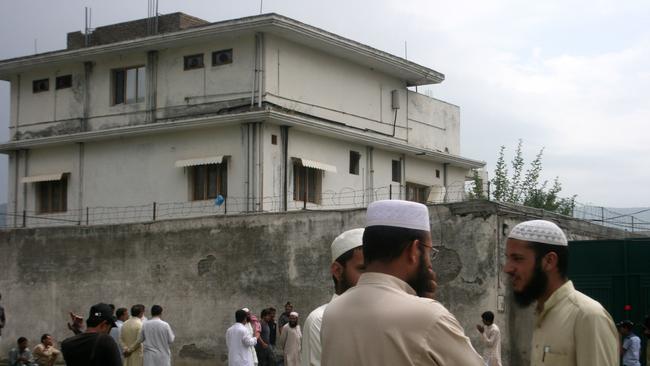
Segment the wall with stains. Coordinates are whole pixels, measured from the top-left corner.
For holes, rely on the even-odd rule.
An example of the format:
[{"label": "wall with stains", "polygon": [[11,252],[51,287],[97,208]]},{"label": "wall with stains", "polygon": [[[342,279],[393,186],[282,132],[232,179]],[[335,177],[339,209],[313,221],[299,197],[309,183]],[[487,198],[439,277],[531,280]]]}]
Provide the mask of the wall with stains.
[{"label": "wall with stains", "polygon": [[[197,218],[126,225],[30,229],[0,231],[0,291],[8,319],[0,346],[0,354],[3,358],[19,336],[26,336],[34,345],[42,333],[52,333],[59,342],[72,334],[66,327],[68,311],[86,315],[90,305],[101,301],[127,307],[137,303],[163,305],[163,318],[170,323],[177,337],[172,349],[175,365],[226,365],[225,331],[233,323],[235,310],[245,306],[258,313],[265,307],[274,306],[279,309],[290,299],[303,319],[317,306],[329,300],[333,290],[329,273],[329,244],[340,232],[364,225],[366,211],[360,210],[316,211]],[[501,268],[505,233],[519,221],[549,214],[534,210],[479,201],[431,206],[432,237],[441,254],[433,262],[438,275],[438,299],[454,313],[478,350],[482,350],[475,328],[483,311],[492,309],[503,332],[504,365],[525,366],[526,337],[529,337],[532,321],[527,313],[511,308]],[[553,215],[568,232],[571,238],[591,238],[620,237],[621,232]],[[503,300],[503,311],[496,311]]]}]

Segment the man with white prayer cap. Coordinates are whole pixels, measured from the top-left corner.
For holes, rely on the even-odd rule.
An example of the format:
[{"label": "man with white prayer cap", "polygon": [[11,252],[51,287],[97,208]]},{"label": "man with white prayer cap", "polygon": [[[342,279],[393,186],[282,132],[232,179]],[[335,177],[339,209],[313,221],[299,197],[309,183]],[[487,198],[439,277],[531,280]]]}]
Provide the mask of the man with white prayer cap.
[{"label": "man with white prayer cap", "polygon": [[355,286],[331,302],[325,310],[321,332],[323,349],[321,362],[322,366],[383,366],[434,365],[483,366],[484,362],[472,346],[462,327],[451,313],[437,301],[422,296],[433,291],[432,284],[433,274],[431,260],[433,250],[430,229],[428,207],[415,202],[396,200],[385,200],[371,203],[367,210],[367,222],[363,237],[363,254],[366,269]]},{"label": "man with white prayer cap", "polygon": [[294,311],[290,313],[288,323],[284,325],[280,335],[279,344],[283,350],[284,358],[284,366],[301,366],[301,346],[302,334],[300,325],[298,323],[298,313]]},{"label": "man with white prayer cap", "polygon": [[516,225],[509,234],[506,244],[506,262],[503,270],[510,276],[515,302],[524,308],[536,300],[536,321],[533,335],[531,353],[531,366],[551,365],[556,366],[604,366],[619,365],[619,348],[617,330],[609,313],[596,301],[577,291],[567,276],[569,251],[567,238],[562,230],[554,223],[544,220],[531,220]]},{"label": "man with white prayer cap", "polygon": [[[334,284],[335,290],[332,300],[343,293],[348,289],[355,286],[364,269],[363,253],[362,248],[363,227],[346,231],[335,238],[331,245],[331,255],[332,261],[330,266],[330,270]],[[302,350],[301,360],[303,366],[321,366],[321,329],[323,313],[328,304],[326,303],[317,308],[309,314],[305,321],[303,329]]]}]

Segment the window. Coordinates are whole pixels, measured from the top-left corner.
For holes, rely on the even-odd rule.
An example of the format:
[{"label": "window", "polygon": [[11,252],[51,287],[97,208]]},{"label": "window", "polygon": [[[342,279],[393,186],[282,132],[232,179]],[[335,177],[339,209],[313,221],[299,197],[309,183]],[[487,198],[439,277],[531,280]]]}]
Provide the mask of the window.
[{"label": "window", "polygon": [[436,168],[435,173],[436,178],[440,178],[440,171],[441,170],[437,169]]},{"label": "window", "polygon": [[349,173],[351,174],[358,175],[359,173],[359,169],[360,153],[354,151],[350,151],[349,164]]},{"label": "window", "polygon": [[33,93],[37,93],[47,91],[49,90],[49,79],[42,79],[38,80],[34,80],[33,83]]},{"label": "window", "polygon": [[204,55],[202,54],[196,54],[194,55],[184,56],[184,70],[186,70],[199,69],[204,67]]},{"label": "window", "polygon": [[427,201],[430,190],[430,187],[407,182],[406,185],[406,200],[422,203],[426,203]]},{"label": "window", "polygon": [[277,145],[277,135],[273,134],[271,136],[271,141],[272,145]]},{"label": "window", "polygon": [[223,65],[230,64],[233,62],[233,54],[232,49],[228,49],[224,50],[214,51],[212,54],[212,66],[219,66]]},{"label": "window", "polygon": [[52,181],[38,182],[36,187],[37,191],[37,205],[39,213],[48,213],[63,212],[67,211],[67,174],[64,174],[60,180]]},{"label": "window", "polygon": [[304,201],[306,196],[306,201],[311,203],[320,204],[321,200],[322,175],[322,171],[317,169],[302,166],[300,163],[296,162],[293,166],[294,178],[294,201]]},{"label": "window", "polygon": [[140,102],[144,101],[144,97],[146,92],[145,81],[145,67],[142,66],[113,70],[113,104],[127,104]]},{"label": "window", "polygon": [[62,75],[64,76],[60,76],[56,77],[56,79],[55,86],[57,90],[61,89],[70,88],[72,85],[72,75]]},{"label": "window", "polygon": [[394,182],[401,183],[401,161],[397,160],[392,160],[392,181]]},{"label": "window", "polygon": [[199,165],[191,167],[192,196],[192,200],[204,200],[213,199],[220,195],[227,198],[227,164],[224,160],[221,164],[213,164]]}]

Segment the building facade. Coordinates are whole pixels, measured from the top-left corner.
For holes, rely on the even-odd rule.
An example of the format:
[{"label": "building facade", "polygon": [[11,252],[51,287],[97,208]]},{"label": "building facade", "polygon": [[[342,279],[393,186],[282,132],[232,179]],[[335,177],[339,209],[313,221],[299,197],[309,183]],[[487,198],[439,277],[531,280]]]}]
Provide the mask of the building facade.
[{"label": "building facade", "polygon": [[96,28],[92,34],[70,33],[66,50],[0,61],[0,79],[11,83],[10,141],[0,144],[0,152],[9,155],[9,219],[13,225],[137,222],[152,215],[175,217],[211,213],[362,207],[374,200],[390,197],[435,202],[459,199],[470,169],[482,167],[485,163],[460,156],[459,107],[413,92],[410,87],[441,83],[445,76],[431,69],[275,13],[214,23],[210,23],[181,13]]}]

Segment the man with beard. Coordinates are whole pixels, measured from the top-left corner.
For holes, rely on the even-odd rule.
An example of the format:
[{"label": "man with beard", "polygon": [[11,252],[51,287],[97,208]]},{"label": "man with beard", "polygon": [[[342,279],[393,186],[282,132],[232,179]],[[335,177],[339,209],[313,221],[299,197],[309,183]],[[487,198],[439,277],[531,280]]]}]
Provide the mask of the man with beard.
[{"label": "man with beard", "polygon": [[531,366],[551,365],[556,366],[606,366],[617,365],[619,361],[617,332],[612,318],[598,302],[575,290],[571,281],[567,279],[568,263],[568,242],[564,233],[556,224],[543,220],[533,220],[517,224],[509,234],[506,244],[506,262],[503,270],[510,276],[515,302],[523,307],[530,305],[533,301],[537,301],[536,312],[536,323],[533,334],[531,353]]},{"label": "man with beard", "polygon": [[[331,245],[331,252],[332,262],[330,268],[335,290],[332,300],[343,293],[348,289],[355,286],[360,276],[364,269],[362,246],[363,228],[360,228],[347,231],[335,238]],[[321,352],[321,339],[320,334],[323,314],[328,304],[324,304],[311,312],[305,321],[304,325],[302,355],[302,366],[320,366]]]},{"label": "man with beard", "polygon": [[484,362],[474,349],[457,320],[443,305],[430,298],[434,288],[431,258],[436,252],[432,245],[428,208],[416,202],[394,200],[372,202],[367,208],[367,221],[362,240],[365,270],[356,285],[331,302],[325,310],[322,327],[322,366],[354,365],[359,366],[455,365],[470,366],[483,366]]},{"label": "man with beard", "polygon": [[301,362],[300,360],[301,356],[301,346],[302,334],[300,326],[298,324],[298,312],[291,312],[289,316],[289,321],[283,328],[281,332],[279,342],[284,354],[284,366],[300,366]]}]

